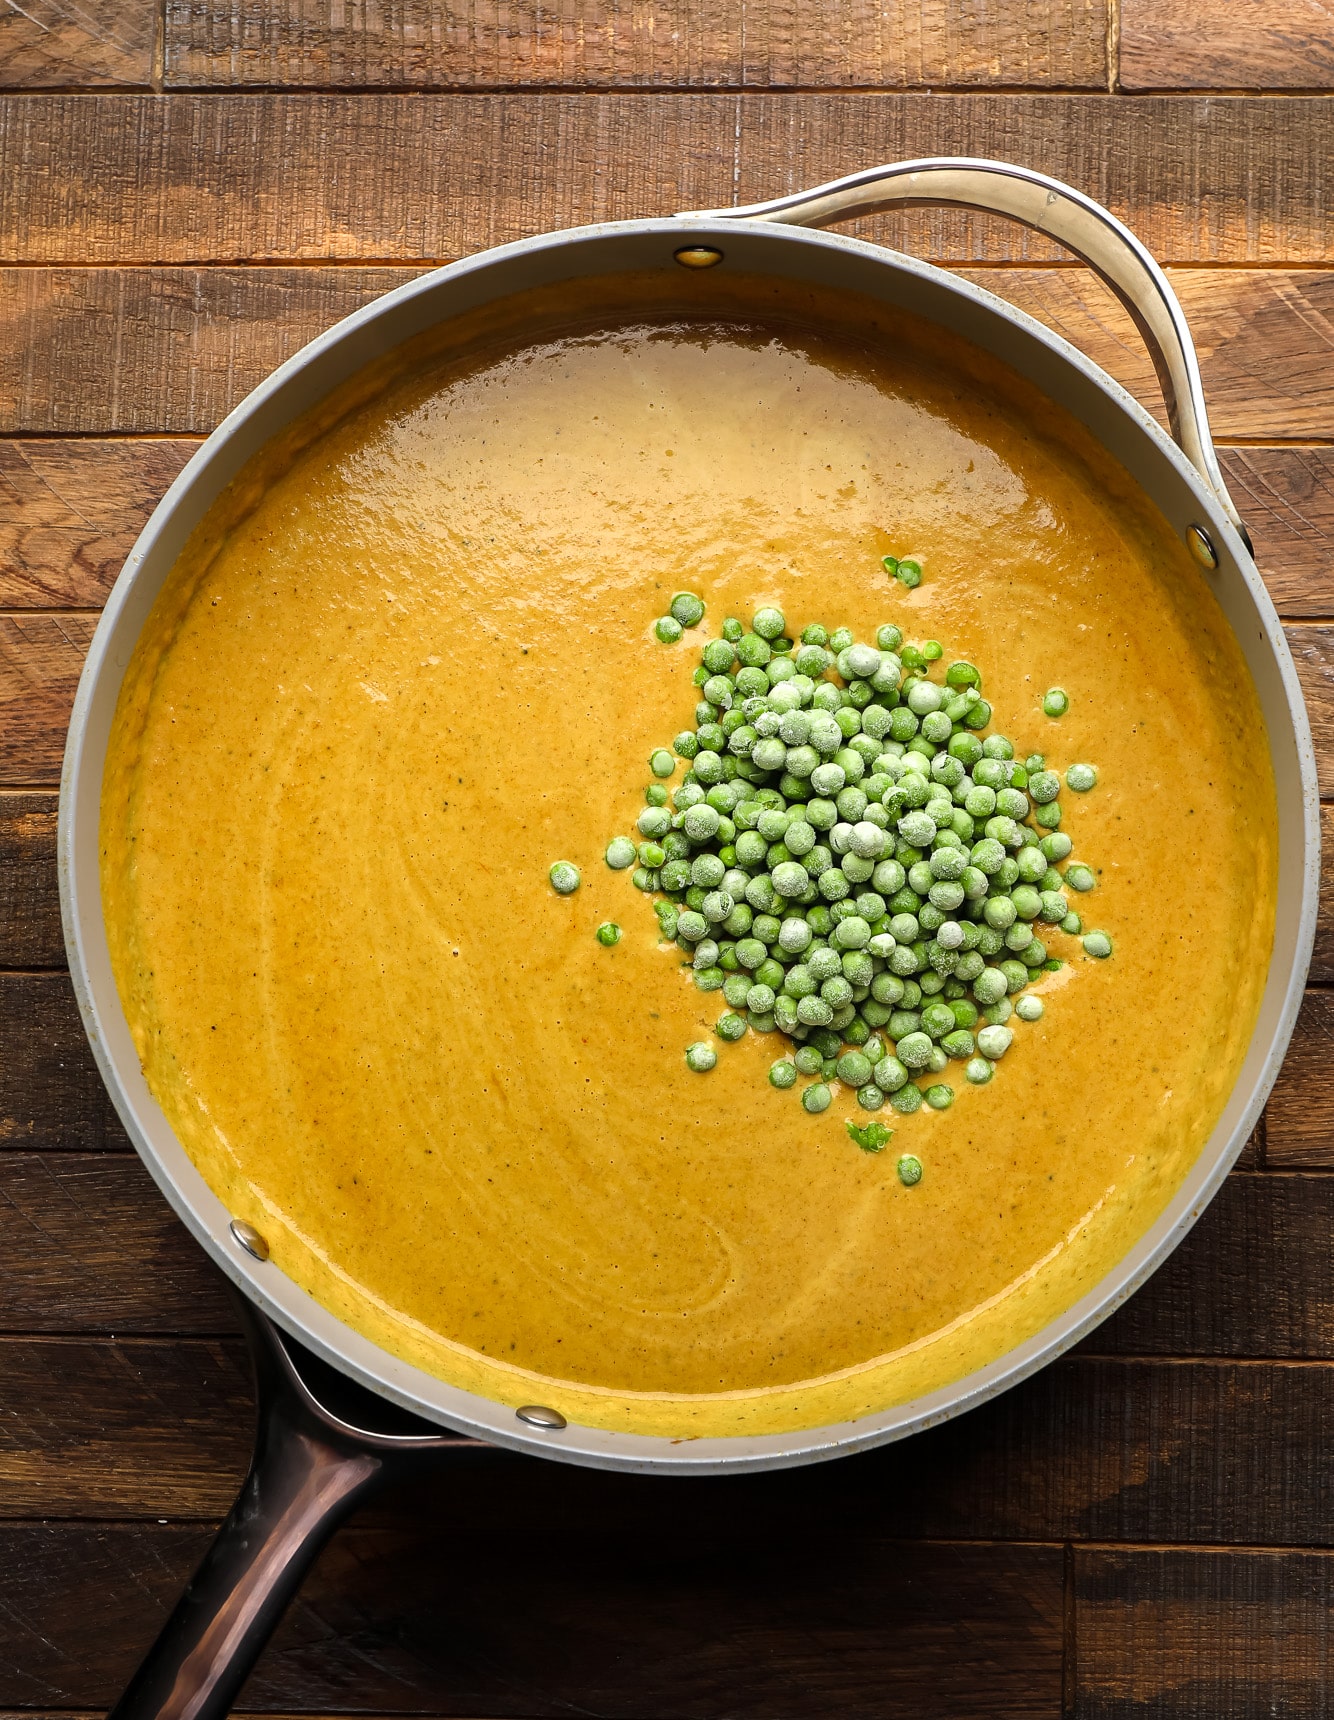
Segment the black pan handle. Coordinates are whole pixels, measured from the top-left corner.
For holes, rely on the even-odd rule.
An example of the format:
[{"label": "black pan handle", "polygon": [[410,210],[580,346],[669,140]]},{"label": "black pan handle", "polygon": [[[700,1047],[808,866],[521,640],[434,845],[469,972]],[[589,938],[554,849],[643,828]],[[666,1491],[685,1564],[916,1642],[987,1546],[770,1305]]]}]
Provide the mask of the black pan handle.
[{"label": "black pan handle", "polygon": [[252,1465],[234,1506],[161,1633],[111,1713],[110,1720],[225,1720],[247,1677],[305,1575],[335,1529],[375,1488],[403,1478],[449,1450],[457,1456],[489,1449],[478,1442],[447,1435],[355,1385],[295,1343],[248,1303],[240,1305],[257,1378],[258,1428]]}]

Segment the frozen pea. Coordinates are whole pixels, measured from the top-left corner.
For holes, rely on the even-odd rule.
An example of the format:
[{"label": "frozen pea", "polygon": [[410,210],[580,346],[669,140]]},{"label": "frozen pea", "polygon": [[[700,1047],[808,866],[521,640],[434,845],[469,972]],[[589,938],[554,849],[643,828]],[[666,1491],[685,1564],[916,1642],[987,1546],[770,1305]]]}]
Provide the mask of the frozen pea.
[{"label": "frozen pea", "polygon": [[705,605],[697,595],[689,592],[679,592],[673,597],[670,607],[670,615],[683,628],[695,627],[705,614]]},{"label": "frozen pea", "polygon": [[1013,1041],[1013,1033],[1009,1027],[998,1025],[989,1025],[978,1032],[977,1041],[978,1051],[993,1063],[1003,1057]]},{"label": "frozen pea", "polygon": [[716,1066],[717,1054],[710,1045],[704,1042],[697,1042],[689,1047],[685,1054],[685,1062],[692,1071],[702,1073],[710,1071]]}]

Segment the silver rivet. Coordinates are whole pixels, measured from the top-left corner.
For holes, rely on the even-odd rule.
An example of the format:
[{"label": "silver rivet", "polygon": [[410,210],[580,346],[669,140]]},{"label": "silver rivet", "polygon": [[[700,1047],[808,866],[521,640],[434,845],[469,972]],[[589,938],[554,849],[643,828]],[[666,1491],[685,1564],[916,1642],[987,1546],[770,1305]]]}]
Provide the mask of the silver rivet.
[{"label": "silver rivet", "polygon": [[516,1418],[531,1426],[546,1430],[561,1430],[567,1426],[566,1418],[558,1411],[547,1406],[529,1405],[516,1409]]},{"label": "silver rivet", "polygon": [[712,247],[700,246],[688,246],[674,251],[674,258],[680,266],[692,269],[706,269],[723,262],[724,252]]},{"label": "silver rivet", "polygon": [[1197,525],[1192,524],[1186,531],[1186,542],[1195,560],[1206,570],[1213,571],[1218,568],[1218,556],[1212,541],[1204,529]]},{"label": "silver rivet", "polygon": [[230,1230],[237,1243],[248,1253],[261,1262],[268,1260],[270,1252],[266,1238],[254,1227],[244,1220],[234,1219],[230,1222]]}]

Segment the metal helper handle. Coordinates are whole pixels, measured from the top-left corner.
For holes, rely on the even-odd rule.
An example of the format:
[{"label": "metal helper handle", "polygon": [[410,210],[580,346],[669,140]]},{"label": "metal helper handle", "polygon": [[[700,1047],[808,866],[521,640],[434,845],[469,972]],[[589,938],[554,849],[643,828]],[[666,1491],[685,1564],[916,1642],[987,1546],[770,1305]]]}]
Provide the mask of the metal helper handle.
[{"label": "metal helper handle", "polygon": [[1086,263],[1113,292],[1131,315],[1153,359],[1177,444],[1215,496],[1224,513],[1250,549],[1250,538],[1224,484],[1210,433],[1197,356],[1182,308],[1162,268],[1134,234],[1101,205],[1064,183],[1023,167],[985,159],[938,158],[907,161],[869,169],[803,192],[748,206],[681,213],[677,219],[758,221],[816,227],[903,207],[955,207],[1006,216],[1059,242]]}]

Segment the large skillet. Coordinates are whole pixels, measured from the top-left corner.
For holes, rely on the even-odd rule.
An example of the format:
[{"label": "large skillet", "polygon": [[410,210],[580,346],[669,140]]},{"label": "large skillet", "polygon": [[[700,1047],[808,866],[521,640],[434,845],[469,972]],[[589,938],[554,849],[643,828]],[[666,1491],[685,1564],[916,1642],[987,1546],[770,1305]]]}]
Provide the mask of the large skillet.
[{"label": "large skillet", "polygon": [[[244,1297],[266,1415],[251,1476],[216,1546],[122,1704],[120,1713],[222,1713],[331,1523],[388,1469],[460,1440],[440,1434],[442,1425],[497,1445],[585,1464],[668,1474],[705,1474],[806,1463],[901,1437],[979,1404],[1059,1355],[1128,1296],[1179,1242],[1219,1186],[1255,1123],[1277,1073],[1296,1017],[1313,937],[1318,877],[1318,799],[1311,737],[1288,648],[1216,464],[1190,334],[1166,276],[1126,227],[1082,194],[1026,169],[980,160],[927,160],[882,167],[771,204],[576,229],[500,247],[415,280],[349,317],[291,358],[226,418],[172,485],[130,554],[100,622],[79,687],[65,757],[60,814],[60,876],[66,940],[76,995],[98,1064],[129,1135],[170,1203]],[[672,270],[683,266],[736,268],[868,295],[931,320],[1002,359],[1080,420],[1139,484],[1200,562],[1244,652],[1264,710],[1277,788],[1280,850],[1276,939],[1255,1032],[1239,1078],[1207,1145],[1168,1208],[1095,1289],[1026,1343],[946,1388],[855,1422],[802,1432],[681,1442],[567,1426],[555,1407],[511,1408],[441,1383],[353,1332],[268,1263],[264,1238],[233,1219],[186,1156],[144,1082],[110,967],[99,889],[98,818],[104,760],[117,695],[142,625],[186,538],[227,483],[262,445],[375,357],[463,312],[541,284],[579,280],[596,306],[598,278],[631,270]],[[931,266],[858,240],[807,230],[859,215],[912,205],[956,206],[1006,215],[1059,241],[1091,265],[1128,308],[1154,357],[1176,442],[1117,384],[1064,341],[996,297]]]}]

